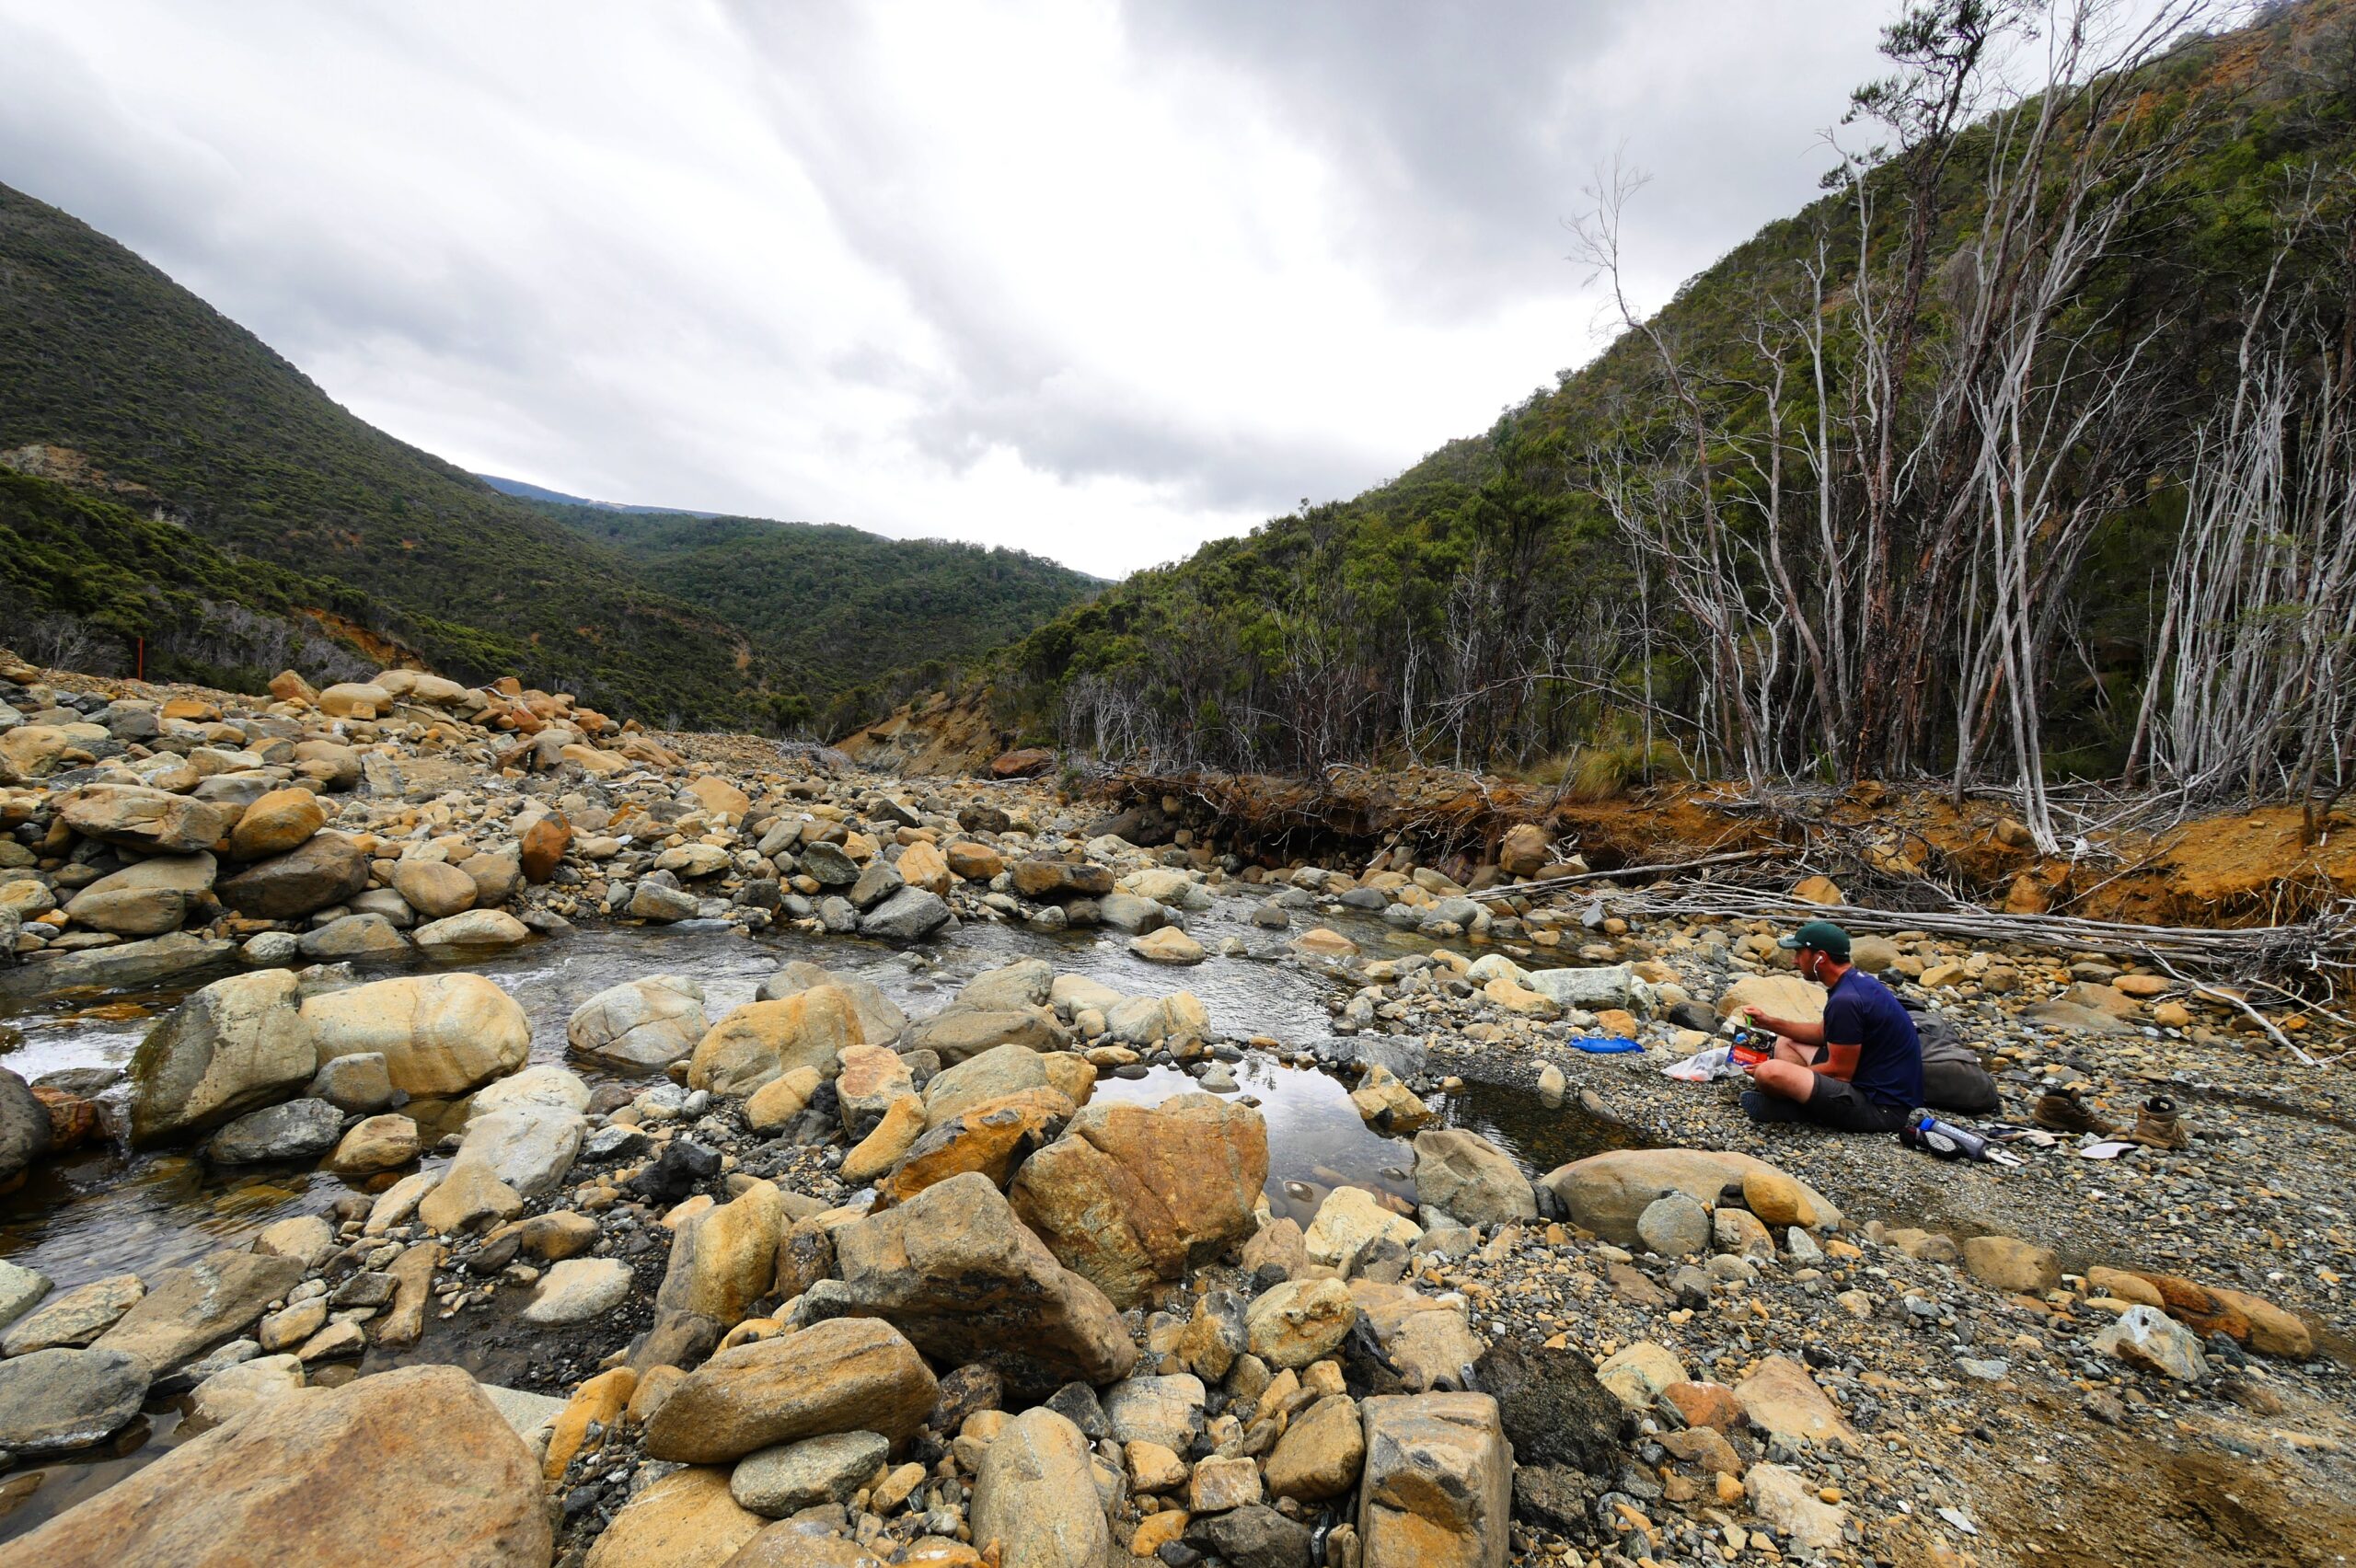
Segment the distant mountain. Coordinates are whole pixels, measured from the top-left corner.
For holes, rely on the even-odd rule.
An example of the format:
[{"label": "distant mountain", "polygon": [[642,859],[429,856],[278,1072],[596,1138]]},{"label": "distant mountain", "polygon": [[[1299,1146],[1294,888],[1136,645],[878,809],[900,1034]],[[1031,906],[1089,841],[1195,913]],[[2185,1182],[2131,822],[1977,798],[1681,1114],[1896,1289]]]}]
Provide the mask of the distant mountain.
[{"label": "distant mountain", "polygon": [[572,503],[539,502],[549,513],[572,530],[640,565],[649,581],[725,617],[797,672],[814,704],[807,715],[831,731],[889,709],[912,672],[941,674],[1036,628],[1104,589],[1104,582],[1023,551],[937,539],[896,540],[847,526]]},{"label": "distant mountain", "polygon": [[[360,421],[264,344],[126,248],[57,209],[0,186],[0,450],[62,449],[69,483],[116,503],[87,513],[86,525],[103,527],[138,514],[181,525],[218,560],[272,563],[296,609],[328,608],[369,647],[412,649],[440,671],[471,681],[508,674],[577,692],[596,708],[656,722],[722,724],[766,721],[795,683],[723,617],[688,598],[649,589],[632,564],[526,502],[497,493],[467,473]],[[114,541],[112,617],[94,617],[62,584],[95,582],[88,560],[63,560],[26,611],[64,617],[110,664],[129,667],[134,598],[158,604],[200,589],[160,555]],[[11,487],[12,516],[54,515],[64,502],[44,491]],[[170,639],[177,618],[157,615],[154,626]],[[334,607],[300,603],[305,595],[337,596]],[[147,572],[141,594],[125,586]]]},{"label": "distant mountain", "polygon": [[528,501],[631,513],[667,513],[695,517],[711,517],[719,513],[685,509],[612,502],[574,496],[527,482],[487,474],[476,474],[476,478],[501,493]]}]

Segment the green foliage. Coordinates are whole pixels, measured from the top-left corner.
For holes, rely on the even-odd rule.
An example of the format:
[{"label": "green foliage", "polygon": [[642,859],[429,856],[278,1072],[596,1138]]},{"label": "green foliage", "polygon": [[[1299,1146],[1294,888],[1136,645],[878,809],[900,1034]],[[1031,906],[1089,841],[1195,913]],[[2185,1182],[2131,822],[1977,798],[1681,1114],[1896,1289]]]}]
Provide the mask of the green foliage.
[{"label": "green foliage", "polygon": [[[241,570],[273,565],[324,585],[317,596],[372,632],[414,648],[445,673],[473,681],[512,673],[531,683],[571,689],[608,712],[718,724],[763,716],[769,673],[721,616],[641,584],[631,565],[529,506],[356,420],[268,348],[128,250],[57,210],[0,186],[0,451],[40,444],[85,455],[104,486],[137,486]],[[131,613],[120,581],[113,602],[118,620]],[[114,550],[131,571],[137,551]]]},{"label": "green foliage", "polygon": [[801,677],[801,688],[812,703],[925,659],[956,661],[978,656],[1084,599],[1102,586],[1099,581],[1029,553],[942,540],[895,540],[846,526],[534,502],[575,533],[634,562],[651,581],[725,617]]}]

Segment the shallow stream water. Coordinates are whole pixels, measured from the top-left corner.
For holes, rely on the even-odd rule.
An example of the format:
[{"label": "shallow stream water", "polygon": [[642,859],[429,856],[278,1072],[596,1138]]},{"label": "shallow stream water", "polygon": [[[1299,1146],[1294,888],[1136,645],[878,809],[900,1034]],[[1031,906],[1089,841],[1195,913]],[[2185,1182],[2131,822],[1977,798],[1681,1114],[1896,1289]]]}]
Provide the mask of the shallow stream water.
[{"label": "shallow stream water", "polygon": [[[1019,926],[975,923],[924,948],[904,951],[856,939],[595,927],[453,965],[414,961],[368,970],[365,978],[457,966],[488,975],[517,998],[533,1024],[532,1060],[565,1064],[594,1083],[607,1076],[567,1055],[564,1029],[571,1013],[595,992],[629,979],[669,972],[702,981],[708,1014],[717,1020],[784,963],[800,959],[872,980],[913,1019],[941,1009],[972,974],[1034,955],[1132,995],[1189,990],[1204,1002],[1218,1038],[1270,1037],[1296,1048],[1332,1038],[1327,1001],[1346,992],[1318,969],[1276,961],[1288,935],[1251,927],[1249,901],[1228,896],[1185,923],[1207,946],[1241,935],[1254,954],[1177,969],[1138,961],[1111,929],[1047,934]],[[0,1198],[0,1255],[46,1274],[59,1290],[126,1271],[146,1276],[222,1248],[245,1246],[262,1228],[296,1213],[324,1211],[348,1187],[341,1178],[306,1166],[214,1168],[194,1149],[130,1153],[97,1145],[38,1168],[20,1190]],[[1413,1204],[1411,1141],[1375,1134],[1356,1114],[1342,1079],[1249,1050],[1230,1070],[1269,1123],[1271,1207],[1306,1221],[1327,1189],[1359,1183]],[[0,1019],[24,1038],[1,1062],[28,1078],[64,1067],[125,1065],[145,1033],[186,992],[169,989]],[[1567,1105],[1551,1110],[1525,1092],[1472,1080],[1438,1101],[1443,1123],[1474,1128],[1515,1155],[1531,1174],[1626,1140],[1624,1131]],[[13,1538],[163,1452],[177,1417],[162,1410],[105,1448],[0,1480],[0,1541]],[[454,1362],[490,1376],[472,1340],[488,1325],[430,1318],[424,1340],[399,1359]],[[1097,1097],[1150,1104],[1200,1086],[1175,1067],[1155,1066],[1136,1078],[1103,1075]],[[1432,941],[1393,932],[1376,920],[1346,916],[1330,921],[1373,955],[1431,951]]]}]

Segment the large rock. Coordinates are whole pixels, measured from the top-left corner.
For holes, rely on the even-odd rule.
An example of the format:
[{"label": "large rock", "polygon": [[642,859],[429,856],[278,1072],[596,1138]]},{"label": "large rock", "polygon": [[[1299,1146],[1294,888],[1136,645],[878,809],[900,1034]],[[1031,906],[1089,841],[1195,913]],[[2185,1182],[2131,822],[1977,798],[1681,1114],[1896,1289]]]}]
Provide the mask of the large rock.
[{"label": "large rock", "polygon": [[164,1270],[153,1279],[145,1295],[94,1343],[93,1348],[118,1351],[134,1356],[156,1375],[172,1369],[205,1349],[252,1324],[271,1301],[284,1296],[306,1272],[302,1260],[226,1250],[212,1253],[188,1265]]},{"label": "large rock", "polygon": [[1461,1296],[1429,1297],[1405,1285],[1359,1278],[1349,1283],[1349,1292],[1359,1320],[1407,1391],[1471,1388],[1476,1381],[1472,1369],[1485,1346],[1471,1330]]},{"label": "large rock", "polygon": [[532,1299],[520,1313],[525,1321],[537,1325],[569,1325],[601,1317],[620,1306],[629,1297],[634,1276],[629,1264],[618,1258],[575,1258],[560,1261],[548,1269]]},{"label": "large rock", "polygon": [[633,1494],[595,1541],[587,1557],[584,1568],[724,1568],[768,1525],[768,1520],[733,1501],[727,1470],[697,1467],[671,1472]]},{"label": "large rock", "polygon": [[783,1518],[809,1506],[847,1504],[877,1475],[887,1458],[889,1445],[880,1434],[856,1430],[808,1438],[756,1451],[738,1462],[730,1478],[731,1493],[740,1505],[768,1518]]},{"label": "large rock", "polygon": [[898,1100],[914,1095],[913,1071],[905,1060],[886,1046],[863,1044],[846,1047],[839,1054],[841,1070],[836,1080],[840,1119],[848,1136],[863,1137]]},{"label": "large rock", "polygon": [[743,1320],[755,1300],[768,1293],[773,1283],[780,1241],[791,1222],[781,1193],[769,1182],[755,1181],[737,1197],[682,1222],[675,1238],[665,1276],[655,1299],[658,1318],[687,1312],[710,1320],[719,1331],[725,1331]]},{"label": "large rock", "polygon": [[1984,1235],[1967,1239],[1962,1245],[1962,1256],[1967,1271],[1981,1283],[1997,1290],[2038,1295],[2059,1286],[2061,1274],[2059,1257],[2052,1249],[2010,1236]]},{"label": "large rock", "polygon": [[1032,957],[976,974],[959,990],[954,1006],[980,1011],[1020,1011],[1045,1005],[1054,995],[1057,978],[1051,964],[1045,960]]},{"label": "large rock", "polygon": [[733,1096],[745,1096],[793,1067],[809,1065],[829,1079],[838,1072],[838,1054],[843,1047],[865,1043],[864,1031],[852,998],[839,987],[822,985],[774,1001],[747,1003],[730,1011],[695,1046],[687,1076],[690,1086]]},{"label": "large rock", "polygon": [[1071,1045],[1070,1033],[1044,1009],[974,1009],[960,1005],[918,1022],[908,1035],[909,1050],[932,1050],[944,1065],[956,1065],[1000,1045],[1014,1044],[1039,1051],[1059,1051]]},{"label": "large rock", "polygon": [[1530,1183],[1509,1155],[1478,1135],[1461,1128],[1427,1129],[1416,1135],[1414,1176],[1418,1202],[1468,1224],[1495,1225],[1536,1218],[1537,1209]]},{"label": "large rock", "polygon": [[927,1082],[922,1096],[929,1124],[940,1125],[980,1105],[1033,1090],[1054,1088],[1043,1054],[1022,1044],[995,1046],[935,1073]]},{"label": "large rock", "polygon": [[935,894],[918,887],[903,886],[868,910],[859,920],[859,934],[887,940],[914,941],[924,939],[949,922],[952,912],[948,904]]},{"label": "large rock", "polygon": [[223,1126],[207,1146],[207,1158],[218,1164],[248,1164],[313,1159],[335,1147],[341,1135],[342,1113],[324,1100],[300,1098],[244,1114]]},{"label": "large rock", "polygon": [[308,1081],[318,1065],[315,1051],[300,1014],[300,984],[290,972],[266,969],[217,981],[192,994],[144,1038],[130,1065],[132,1140],[141,1146],[219,1124],[255,1106],[292,1094]]},{"label": "large rock", "polygon": [[[1682,1148],[1611,1150],[1561,1166],[1541,1180],[1561,1200],[1570,1218],[1607,1240],[1627,1247],[1639,1241],[1637,1222],[1646,1207],[1667,1191],[1681,1192],[1703,1205],[1714,1205],[1727,1182],[1740,1183],[1754,1171],[1785,1175],[1768,1162],[1737,1152]],[[1839,1227],[1841,1210],[1815,1189],[1796,1182],[1823,1229]]]},{"label": "large rock", "polygon": [[328,816],[317,794],[307,789],[290,788],[269,791],[246,807],[230,836],[230,852],[239,859],[251,860],[285,853],[299,847],[323,827]]},{"label": "large rock", "polygon": [[1347,1286],[1334,1278],[1313,1278],[1282,1282],[1251,1300],[1246,1316],[1249,1350],[1265,1363],[1277,1368],[1302,1368],[1335,1351],[1357,1322],[1358,1309]]},{"label": "large rock", "polygon": [[400,861],[393,872],[392,886],[422,917],[432,920],[454,915],[475,906],[477,890],[471,878],[446,861],[410,859]]},{"label": "large rock", "polygon": [[243,1417],[173,1447],[153,1462],[14,1543],[5,1560],[51,1568],[221,1568],[257,1563],[341,1562],[494,1568],[549,1562],[554,1545],[537,1467],[523,1442],[465,1371],[446,1366],[415,1366],[379,1373],[336,1389],[306,1387],[262,1403]]},{"label": "large rock", "polygon": [[1204,1262],[1250,1236],[1268,1170],[1267,1128],[1258,1111],[1206,1093],[1185,1093],[1151,1107],[1121,1103],[1091,1103],[1075,1114],[1063,1138],[1033,1155],[1018,1173],[1010,1194],[1017,1212],[1064,1264],[1095,1283],[1118,1307],[1136,1305],[1157,1281],[1179,1279],[1189,1265]]},{"label": "large rock", "polygon": [[1322,1202],[1303,1237],[1308,1255],[1315,1262],[1345,1268],[1371,1244],[1387,1241],[1395,1243],[1403,1250],[1411,1249],[1421,1237],[1421,1228],[1413,1221],[1384,1207],[1370,1191],[1358,1186],[1341,1186],[1331,1192]]},{"label": "large rock", "polygon": [[1802,1364],[1786,1356],[1770,1356],[1734,1387],[1734,1396],[1748,1421],[1759,1433],[1820,1444],[1839,1440],[1854,1445],[1857,1435]]},{"label": "large rock", "polygon": [[727,1462],[779,1443],[844,1431],[871,1430],[896,1441],[920,1427],[938,1396],[938,1383],[913,1345],[889,1324],[862,1318],[846,1318],[721,1351],[681,1380],[646,1425],[645,1447],[650,1457],[698,1464]]},{"label": "large rock", "polygon": [[659,974],[617,985],[595,995],[572,1014],[566,1030],[570,1049],[595,1063],[626,1074],[657,1073],[690,1051],[708,1031],[702,983],[683,975]]},{"label": "large rock", "polygon": [[1363,1568],[1503,1568],[1508,1560],[1513,1453],[1503,1434],[1496,1401],[1484,1393],[1441,1393],[1369,1398],[1362,1406],[1366,1450],[1357,1523]]},{"label": "large rock", "polygon": [[64,906],[70,918],[91,928],[129,937],[154,937],[178,928],[214,883],[217,863],[210,853],[153,857],[96,880],[73,896]]},{"label": "large rock", "polygon": [[34,963],[0,968],[0,995],[36,998],[76,991],[144,988],[224,966],[236,955],[237,944],[225,939],[208,939],[184,929],[155,938],[67,953]]},{"label": "large rock", "polygon": [[339,833],[320,832],[292,851],[253,863],[244,870],[219,882],[216,892],[223,902],[240,913],[256,918],[294,919],[349,900],[368,887],[368,858],[352,840]]},{"label": "large rock", "polygon": [[136,785],[88,784],[65,792],[54,801],[57,816],[76,834],[114,845],[156,854],[186,854],[215,848],[228,836],[240,813],[240,807]]},{"label": "large rock", "polygon": [[1120,998],[1105,1009],[1106,1032],[1114,1043],[1143,1048],[1161,1043],[1202,1040],[1210,1031],[1207,1009],[1192,993],[1182,991],[1161,996],[1144,996]]},{"label": "large rock", "polygon": [[6,1069],[0,1069],[0,1182],[14,1178],[51,1149],[53,1136],[48,1109],[18,1075]]},{"label": "large rock", "polygon": [[1033,1151],[1054,1137],[1074,1111],[1070,1099],[1050,1087],[974,1106],[950,1121],[932,1126],[916,1139],[877,1188],[879,1206],[907,1202],[921,1192],[956,1175],[977,1171],[1001,1188]]},{"label": "large rock", "polygon": [[837,987],[849,997],[859,1018],[866,1043],[886,1043],[896,1039],[908,1023],[906,1015],[875,983],[851,974],[831,971],[805,961],[791,961],[763,981],[756,991],[756,1001],[778,1000],[824,985]]},{"label": "large rock", "polygon": [[136,1416],[149,1382],[149,1368],[136,1358],[113,1350],[51,1348],[0,1361],[0,1449],[15,1455],[34,1456],[75,1450],[96,1444]]},{"label": "large rock", "polygon": [[1827,994],[1823,986],[1795,974],[1743,974],[1722,991],[1715,1003],[1716,1010],[1721,1018],[1730,1017],[1746,1006],[1770,1016],[1798,1021],[1816,1021],[1822,1018]]},{"label": "large rock", "polygon": [[531,931],[523,922],[503,910],[483,907],[448,917],[417,927],[411,937],[420,949],[437,957],[470,950],[491,950],[518,946],[530,940]]},{"label": "large rock", "polygon": [[52,1297],[43,1304],[18,1316],[0,1339],[0,1355],[16,1357],[50,1348],[87,1346],[125,1313],[144,1295],[144,1286],[136,1274],[121,1274],[90,1281]]},{"label": "large rock", "polygon": [[1025,899],[1059,901],[1080,897],[1098,897],[1114,890],[1114,879],[1110,869],[1094,863],[1027,859],[1016,861],[1011,869],[1016,892]]},{"label": "large rock", "polygon": [[1521,1464],[1565,1465],[1594,1475],[1614,1475],[1623,1457],[1617,1438],[1623,1408],[1615,1396],[1601,1385],[1588,1356],[1574,1349],[1547,1347],[1507,1337],[1486,1346],[1474,1362],[1474,1384],[1498,1401],[1502,1427]]},{"label": "large rock", "polygon": [[970,1516],[974,1543],[986,1553],[995,1544],[1002,1568],[1099,1568],[1110,1559],[1111,1540],[1105,1513],[1094,1482],[1088,1441],[1069,1420],[1041,1406],[1025,1412],[1005,1424],[984,1453],[975,1485]]},{"label": "large rock", "polygon": [[1127,1375],[1138,1354],[1110,1300],[1087,1279],[1065,1268],[1022,1222],[987,1176],[968,1172],[933,1185],[903,1205],[838,1228],[835,1236],[838,1280],[818,1282],[804,1296],[805,1311],[882,1318],[897,1327],[926,1354],[947,1366],[987,1361],[1017,1392],[1041,1399],[1074,1378],[1100,1385]]},{"label": "large rock", "polygon": [[316,1050],[316,1065],[344,1055],[380,1053],[395,1087],[414,1096],[445,1097],[459,1094],[523,1066],[530,1050],[530,1024],[521,1006],[497,985],[481,975],[453,972],[389,979],[312,997],[302,1004],[301,1016]]},{"label": "large rock", "polygon": [[1266,1459],[1265,1481],[1270,1495],[1314,1503],[1341,1496],[1357,1484],[1365,1452],[1362,1419],[1357,1402],[1345,1394],[1331,1394],[1293,1419]]}]

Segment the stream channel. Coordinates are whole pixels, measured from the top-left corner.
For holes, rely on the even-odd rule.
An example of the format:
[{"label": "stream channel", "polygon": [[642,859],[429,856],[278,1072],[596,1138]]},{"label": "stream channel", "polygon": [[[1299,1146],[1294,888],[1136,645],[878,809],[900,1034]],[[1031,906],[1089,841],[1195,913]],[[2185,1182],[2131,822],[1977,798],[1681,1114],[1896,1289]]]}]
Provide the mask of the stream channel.
[{"label": "stream channel", "polygon": [[[533,1025],[532,1061],[563,1064],[593,1085],[616,1076],[568,1056],[564,1032],[571,1013],[600,989],[655,974],[676,974],[701,981],[710,1020],[752,998],[758,984],[788,962],[803,960],[872,981],[913,1019],[941,1010],[973,974],[1033,956],[1136,996],[1189,990],[1206,1005],[1215,1040],[1270,1036],[1295,1051],[1333,1038],[1327,1000],[1348,994],[1340,981],[1314,968],[1282,960],[1288,936],[1250,925],[1251,900],[1222,895],[1184,923],[1207,948],[1241,936],[1252,952],[1175,970],[1132,956],[1124,934],[1109,929],[1045,933],[1017,925],[975,922],[921,947],[906,951],[854,938],[671,930],[659,927],[586,927],[498,953],[444,963],[418,960],[369,967],[364,979],[451,966],[486,974],[518,999]],[[0,1197],[0,1256],[45,1274],[59,1292],[117,1273],[154,1274],[224,1248],[244,1247],[267,1225],[298,1213],[325,1211],[351,1184],[310,1165],[214,1167],[195,1147],[132,1153],[107,1143],[38,1165],[17,1192]],[[1248,1048],[1230,1070],[1269,1124],[1271,1208],[1303,1219],[1325,1188],[1356,1183],[1414,1201],[1412,1141],[1376,1134],[1357,1116],[1343,1079]],[[1481,1132],[1536,1177],[1572,1159],[1632,1141],[1626,1129],[1587,1114],[1573,1101],[1551,1110],[1525,1090],[1470,1078],[1456,1091],[1429,1097],[1443,1124]],[[23,1040],[0,1061],[29,1080],[62,1068],[125,1066],[145,1032],[187,993],[185,986],[0,1016]],[[104,1447],[0,1478],[0,1541],[17,1536],[165,1451],[179,1412],[163,1407]],[[430,1318],[422,1342],[400,1359],[451,1362],[490,1376],[470,1341],[491,1325],[479,1313]],[[1348,910],[1320,917],[1376,957],[1432,951],[1434,942]],[[1158,1065],[1138,1077],[1102,1076],[1095,1097],[1152,1103],[1198,1086],[1179,1068]]]}]

